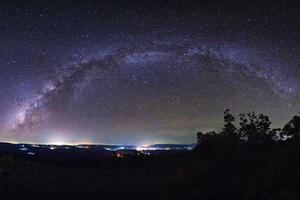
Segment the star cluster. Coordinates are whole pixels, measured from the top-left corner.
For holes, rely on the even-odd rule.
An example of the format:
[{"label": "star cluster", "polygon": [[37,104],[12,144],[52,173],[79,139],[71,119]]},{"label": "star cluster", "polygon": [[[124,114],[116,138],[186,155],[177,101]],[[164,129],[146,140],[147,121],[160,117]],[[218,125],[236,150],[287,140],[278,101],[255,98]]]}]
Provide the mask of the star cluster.
[{"label": "star cluster", "polygon": [[280,126],[300,110],[299,36],[297,31],[299,16],[297,7],[291,2],[245,2],[233,1],[229,4],[203,1],[192,1],[188,2],[174,1],[129,2],[115,1],[64,2],[32,1],[28,3],[13,1],[3,1],[0,8],[5,11],[0,16],[2,29],[0,42],[1,46],[0,103],[0,140],[25,142],[46,143],[55,138],[62,138],[68,143],[79,143],[85,141],[96,143],[194,143],[194,134],[198,129],[205,130],[219,129],[222,125],[222,113],[228,107],[235,113],[253,111],[262,112],[269,115],[276,126]]}]

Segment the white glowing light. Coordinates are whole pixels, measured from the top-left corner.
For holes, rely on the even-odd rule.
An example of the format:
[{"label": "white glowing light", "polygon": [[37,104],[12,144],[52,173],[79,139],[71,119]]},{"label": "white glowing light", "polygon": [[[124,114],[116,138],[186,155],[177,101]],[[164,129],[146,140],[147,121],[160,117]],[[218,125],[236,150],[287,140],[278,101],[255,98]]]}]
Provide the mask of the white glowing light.
[{"label": "white glowing light", "polygon": [[83,149],[88,149],[90,147],[88,146],[79,145],[76,147]]},{"label": "white glowing light", "polygon": [[55,145],[62,146],[60,145],[65,145],[66,143],[62,141],[53,141],[55,142],[51,142],[50,144]]},{"label": "white glowing light", "polygon": [[148,145],[140,145],[142,146],[137,146],[135,149],[135,150],[140,151],[153,150],[157,150],[157,148],[151,147]]},{"label": "white glowing light", "polygon": [[57,148],[53,146],[52,146],[48,148],[51,150],[55,150]]},{"label": "white glowing light", "polygon": [[141,146],[137,146],[135,149],[135,150],[140,151],[147,151],[162,150],[171,150],[171,148],[165,147],[153,147],[150,145],[139,145]]},{"label": "white glowing light", "polygon": [[22,151],[25,151],[29,150],[25,147],[23,147],[18,150]]},{"label": "white glowing light", "polygon": [[55,137],[50,138],[48,144],[51,145],[55,145],[59,146],[63,145],[67,145],[68,143],[65,138],[64,138],[60,136],[60,137],[57,136]]}]

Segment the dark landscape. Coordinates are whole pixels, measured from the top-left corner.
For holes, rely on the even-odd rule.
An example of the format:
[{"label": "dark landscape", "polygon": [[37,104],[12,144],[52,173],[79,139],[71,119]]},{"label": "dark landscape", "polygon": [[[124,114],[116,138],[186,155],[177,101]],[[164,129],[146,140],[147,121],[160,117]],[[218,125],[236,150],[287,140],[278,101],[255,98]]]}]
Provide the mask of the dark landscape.
[{"label": "dark landscape", "polygon": [[0,180],[1,196],[6,199],[14,198],[59,199],[63,198],[72,199],[199,199],[281,199],[299,199],[300,173],[300,116],[296,116],[282,129],[271,129],[268,117],[264,115],[257,116],[253,113],[248,113],[248,118],[241,114],[240,128],[236,128],[234,124],[234,118],[227,109],[224,116],[225,124],[223,130],[219,133],[212,132],[204,134],[200,132],[197,134],[198,144],[194,147],[190,145],[156,145],[144,147],[113,145],[89,145],[65,146],[18,144],[0,144],[1,151],[0,166]]}]

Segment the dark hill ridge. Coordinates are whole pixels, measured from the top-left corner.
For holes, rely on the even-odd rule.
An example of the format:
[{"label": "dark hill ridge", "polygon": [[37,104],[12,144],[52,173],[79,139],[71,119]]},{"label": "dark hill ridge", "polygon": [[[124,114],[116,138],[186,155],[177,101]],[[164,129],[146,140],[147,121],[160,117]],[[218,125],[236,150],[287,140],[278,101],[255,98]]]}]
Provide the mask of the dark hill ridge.
[{"label": "dark hill ridge", "polygon": [[104,150],[111,151],[109,150],[128,149],[137,149],[139,148],[147,150],[192,150],[195,146],[197,144],[160,144],[146,145],[148,146],[142,145],[131,145],[123,144],[116,145],[94,144],[89,144],[67,145],[63,145],[47,144],[49,145],[43,144],[38,144],[20,143],[16,144],[10,143],[0,142],[0,150],[4,151],[5,150],[12,150],[10,151],[20,150],[21,148],[34,149],[52,149],[50,148],[57,149],[89,149],[100,150]]},{"label": "dark hill ridge", "polygon": [[258,153],[238,153],[230,154],[216,151],[211,154],[198,153],[194,151],[186,151],[180,154],[165,154],[142,157],[126,157],[121,159],[112,157],[94,160],[71,159],[67,157],[57,158],[46,157],[44,158],[36,156],[41,160],[34,159],[29,156],[24,157],[12,155],[0,155],[0,191],[1,199],[23,198],[30,197],[34,199],[144,199],[217,199],[253,199],[274,200],[299,199],[299,182],[300,178],[299,167],[299,155],[293,145],[282,146],[272,150]]},{"label": "dark hill ridge", "polygon": [[[177,144],[161,144],[145,146],[135,145],[98,145],[96,144],[92,145],[88,144],[72,145],[55,145],[33,144],[22,144],[0,143],[0,155],[12,155],[19,158],[32,160],[33,161],[57,165],[80,167],[84,166],[85,164],[90,167],[93,166],[97,166],[98,162],[102,162],[102,160],[111,158],[115,157],[117,152],[124,151],[123,156],[142,156],[170,154],[180,154],[193,149],[195,145]],[[133,153],[127,153],[131,151]]]}]

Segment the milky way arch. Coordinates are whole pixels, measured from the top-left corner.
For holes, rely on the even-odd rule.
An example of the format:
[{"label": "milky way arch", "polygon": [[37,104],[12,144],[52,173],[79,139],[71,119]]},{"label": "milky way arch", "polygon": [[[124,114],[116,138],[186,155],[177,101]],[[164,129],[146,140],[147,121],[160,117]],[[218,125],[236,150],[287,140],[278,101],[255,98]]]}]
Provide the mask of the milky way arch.
[{"label": "milky way arch", "polygon": [[[92,109],[91,114],[96,117],[101,127],[101,122],[119,123],[123,130],[135,120],[147,129],[151,129],[151,123],[157,124],[154,119],[155,117],[162,118],[162,114],[157,109],[161,106],[165,106],[165,118],[174,119],[174,123],[167,120],[165,128],[171,130],[181,128],[175,125],[182,114],[180,121],[191,120],[192,116],[200,118],[192,110],[197,110],[208,116],[215,111],[213,107],[223,107],[215,100],[221,98],[228,106],[235,105],[228,101],[242,97],[247,100],[240,100],[238,107],[250,108],[255,104],[257,99],[272,99],[276,106],[280,101],[291,101],[294,91],[281,69],[267,66],[243,56],[246,53],[234,52],[229,48],[211,47],[207,45],[198,45],[191,43],[169,43],[158,42],[154,43],[143,43],[140,47],[136,45],[112,48],[100,57],[76,64],[67,65],[57,70],[41,89],[19,109],[11,125],[11,130],[18,133],[34,132],[46,126],[55,126],[65,119],[72,118],[66,109],[70,104],[76,107],[82,104],[81,99],[91,95],[93,100],[99,102],[95,108],[97,116]],[[95,89],[101,95],[94,96]],[[145,110],[150,113],[142,115]],[[124,111],[124,107],[132,111]],[[131,123],[125,120],[124,118],[130,119]],[[190,124],[194,128],[198,124]],[[86,90],[85,95],[80,94]],[[104,101],[110,98],[110,102]],[[114,95],[112,99],[109,95]],[[181,126],[190,126],[184,124]],[[113,99],[117,99],[115,103]]]}]

